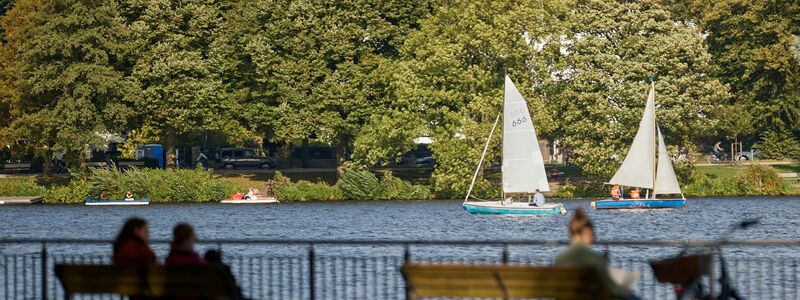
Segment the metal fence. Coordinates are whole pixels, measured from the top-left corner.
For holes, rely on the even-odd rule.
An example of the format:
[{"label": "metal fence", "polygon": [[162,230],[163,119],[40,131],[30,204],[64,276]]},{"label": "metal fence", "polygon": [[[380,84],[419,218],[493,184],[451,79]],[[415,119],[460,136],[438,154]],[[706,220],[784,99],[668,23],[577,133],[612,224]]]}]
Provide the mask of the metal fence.
[{"label": "metal fence", "polygon": [[[222,251],[224,263],[229,264],[238,283],[247,297],[255,299],[401,299],[405,297],[405,284],[398,268],[405,262],[529,264],[534,265],[550,265],[554,257],[567,245],[565,241],[429,241],[253,240],[212,240],[198,243],[197,249],[201,251],[211,249]],[[110,264],[110,242],[103,240],[54,240],[0,240],[0,299],[50,299],[63,297],[63,291],[54,274],[54,265],[62,263]],[[800,299],[798,289],[800,256],[797,252],[800,241],[744,241],[727,243],[722,247],[732,280],[742,296],[749,299]],[[644,299],[675,299],[674,292],[671,285],[657,283],[648,264],[649,260],[673,256],[687,247],[700,250],[715,246],[710,242],[677,242],[596,242],[596,250],[606,253],[611,266],[642,273],[634,292]],[[168,241],[152,241],[152,246],[161,258],[165,257]],[[78,299],[119,299],[112,295],[86,295]],[[718,278],[719,266],[717,261],[715,269]]]}]

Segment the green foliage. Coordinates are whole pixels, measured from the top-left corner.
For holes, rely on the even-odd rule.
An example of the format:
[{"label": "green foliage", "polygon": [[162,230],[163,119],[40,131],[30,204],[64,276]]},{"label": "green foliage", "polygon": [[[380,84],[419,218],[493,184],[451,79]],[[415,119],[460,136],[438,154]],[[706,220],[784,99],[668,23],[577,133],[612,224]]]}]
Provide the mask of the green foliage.
[{"label": "green foliage", "polygon": [[734,196],[757,195],[768,195],[772,196],[797,194],[797,190],[780,178],[775,170],[768,166],[757,165],[753,165],[740,172],[736,176],[721,178],[714,178],[704,173],[700,172],[695,173],[690,184],[683,191],[690,196]]},{"label": "green foliage", "polygon": [[800,139],[785,131],[768,131],[763,134],[759,143],[753,146],[753,148],[757,149],[759,157],[767,159],[783,159],[788,158],[795,159],[800,158]]},{"label": "green foliage", "polygon": [[381,182],[383,194],[381,199],[394,200],[417,200],[428,199],[432,196],[429,187],[421,185],[414,185],[407,181],[394,176],[393,176],[391,172],[387,172],[381,179]]},{"label": "green foliage", "polygon": [[586,175],[602,178],[610,177],[617,165],[609,165],[609,157],[624,157],[637,130],[650,86],[646,81],[647,76],[654,76],[658,122],[668,144],[682,144],[704,136],[716,123],[716,109],[730,97],[724,84],[708,75],[715,69],[699,28],[670,19],[670,13],[653,1],[624,1],[579,0],[576,7],[569,15],[569,43],[565,44],[559,39],[549,41],[536,59],[548,63],[537,67],[553,77],[544,81],[544,90],[550,94],[548,110],[558,122],[553,136],[559,139],[563,148],[570,148],[574,156],[570,161],[580,166]]},{"label": "green foliage", "polygon": [[277,199],[287,202],[296,201],[323,200],[321,201],[332,200],[341,200],[345,198],[341,190],[336,186],[331,186],[323,182],[313,183],[305,180],[301,180],[295,183],[291,182],[292,181],[277,170],[274,179],[275,183],[274,188],[274,192]]},{"label": "green foliage", "polygon": [[0,196],[45,196],[47,193],[47,189],[41,185],[37,184],[33,178],[27,178],[23,179],[4,179],[0,180]]},{"label": "green foliage", "polygon": [[341,177],[340,188],[347,199],[360,200],[372,200],[381,199],[385,192],[384,187],[375,175],[371,172],[367,171],[347,170]]},{"label": "green foliage", "polygon": [[134,115],[131,105],[136,98],[136,84],[125,74],[128,70],[124,48],[128,31],[121,21],[120,8],[114,1],[67,1],[63,0],[43,1],[30,0],[17,2],[13,11],[4,18],[3,25],[9,39],[8,57],[16,62],[6,67],[15,69],[16,75],[4,76],[4,91],[14,90],[10,95],[17,98],[12,122],[4,133],[7,139],[24,138],[37,145],[58,151],[81,150],[87,144],[98,144],[101,140],[96,133],[108,130],[121,130]]},{"label": "green foliage", "polygon": [[[563,27],[561,16],[566,9],[561,1],[496,1],[483,0],[443,2],[436,7],[432,16],[421,22],[421,28],[409,35],[400,52],[406,57],[394,70],[390,93],[399,105],[406,107],[420,119],[419,124],[426,126],[421,130],[436,140],[430,147],[437,162],[432,178],[437,197],[451,198],[465,195],[491,127],[502,107],[504,74],[508,73],[528,101],[535,125],[540,134],[545,134],[553,128],[554,123],[541,100],[541,90],[533,89],[536,84],[533,79],[541,75],[531,70],[531,65],[540,63],[532,55],[532,42],[549,40],[559,36]],[[492,186],[482,175],[476,185],[476,197],[499,196],[498,186]],[[487,166],[496,161],[500,150],[501,125],[492,141],[486,162]]]},{"label": "green foliage", "polygon": [[729,84],[737,104],[746,106],[754,118],[754,126],[761,131],[781,131],[787,129],[796,133],[800,132],[800,61],[796,41],[800,28],[800,1],[744,0],[717,0],[715,1],[698,1],[696,5],[700,15],[700,24],[708,35],[706,39],[715,64],[720,67],[712,74]]},{"label": "green foliage", "polygon": [[361,166],[366,167],[371,167],[380,162],[386,164],[400,157],[405,153],[415,147],[414,138],[421,136],[420,125],[414,119],[410,113],[406,113],[395,111],[385,115],[383,114],[374,116],[364,127],[360,129],[353,145],[353,160]]},{"label": "green foliage", "polygon": [[430,191],[426,186],[415,185],[394,176],[390,173],[385,174],[380,181],[371,171],[346,170],[338,184],[332,186],[322,182],[317,183],[301,180],[295,183],[278,171],[275,175],[275,193],[277,198],[282,201],[337,200],[412,200],[429,199],[431,195]]},{"label": "green foliage", "polygon": [[215,202],[228,197],[236,191],[236,187],[232,184],[213,178],[213,172],[201,169],[168,171],[157,169],[133,169],[122,171],[115,169],[92,169],[86,176],[78,179],[88,181],[91,185],[90,193],[94,199],[102,192],[106,192],[110,199],[123,199],[126,192],[130,191],[137,198],[149,198],[155,202]]},{"label": "green foliage", "polygon": [[576,187],[572,184],[571,183],[569,179],[568,179],[562,184],[561,184],[559,188],[553,193],[553,197],[557,198],[561,198],[565,199],[574,198]]},{"label": "green foliage", "polygon": [[86,198],[98,198],[92,194],[92,185],[87,179],[75,179],[64,185],[52,186],[51,188],[45,197],[45,203],[71,203],[75,204],[79,203],[83,203]]}]

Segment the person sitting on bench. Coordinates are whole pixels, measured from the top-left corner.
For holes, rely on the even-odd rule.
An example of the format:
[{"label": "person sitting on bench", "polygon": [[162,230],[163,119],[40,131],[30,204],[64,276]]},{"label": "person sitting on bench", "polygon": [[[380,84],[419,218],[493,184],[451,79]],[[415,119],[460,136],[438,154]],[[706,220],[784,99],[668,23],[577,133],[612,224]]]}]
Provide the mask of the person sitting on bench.
[{"label": "person sitting on bench", "polygon": [[147,222],[143,219],[137,218],[131,218],[124,224],[122,229],[113,243],[113,255],[112,259],[115,264],[156,264],[156,255],[147,244],[148,236]]},{"label": "person sitting on bench", "polygon": [[173,231],[173,239],[170,245],[170,252],[165,261],[165,265],[197,264],[204,265],[207,263],[198,253],[194,251],[195,237],[194,231],[191,225],[184,223],[176,225]]},{"label": "person sitting on bench", "polygon": [[592,224],[581,208],[578,208],[575,212],[573,219],[569,221],[569,228],[571,243],[569,247],[558,255],[555,261],[555,265],[590,267],[596,271],[602,283],[609,292],[612,299],[639,299],[623,287],[616,284],[612,281],[609,274],[607,261],[603,255],[595,252],[590,248],[595,238]]}]

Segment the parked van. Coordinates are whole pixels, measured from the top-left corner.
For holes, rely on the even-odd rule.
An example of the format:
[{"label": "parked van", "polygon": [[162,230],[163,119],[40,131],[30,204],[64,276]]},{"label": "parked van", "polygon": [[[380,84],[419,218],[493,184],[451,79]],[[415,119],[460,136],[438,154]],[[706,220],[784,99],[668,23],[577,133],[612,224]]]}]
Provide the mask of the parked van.
[{"label": "parked van", "polygon": [[272,158],[260,155],[256,149],[248,148],[221,148],[218,154],[217,165],[227,169],[233,169],[247,167],[264,169],[269,168],[274,168],[277,166],[275,160]]}]

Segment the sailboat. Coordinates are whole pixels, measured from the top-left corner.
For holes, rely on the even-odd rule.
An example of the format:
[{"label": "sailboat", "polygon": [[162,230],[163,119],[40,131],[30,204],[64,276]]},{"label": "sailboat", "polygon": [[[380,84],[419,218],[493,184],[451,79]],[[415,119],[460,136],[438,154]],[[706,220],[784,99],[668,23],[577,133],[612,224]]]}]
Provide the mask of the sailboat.
[{"label": "sailboat", "polygon": [[[651,84],[644,112],[638,131],[628,152],[622,164],[615,174],[607,184],[616,185],[646,189],[646,195],[644,199],[609,199],[591,202],[592,207],[598,209],[664,208],[684,207],[686,200],[681,190],[669,157],[662,133],[656,122],[654,82],[651,77]],[[680,198],[668,198],[658,199],[657,195],[676,195],[680,193]]]},{"label": "sailboat", "polygon": [[546,203],[541,206],[531,206],[528,201],[518,202],[506,200],[506,194],[527,194],[529,198],[535,191],[546,192],[550,190],[536,134],[526,102],[508,75],[505,75],[505,83],[503,117],[503,138],[502,181],[503,197],[498,201],[470,201],[470,195],[487,151],[491,138],[500,119],[501,115],[497,117],[491,130],[468,191],[463,203],[463,208],[468,212],[474,214],[523,214],[527,215],[544,214],[565,214],[566,210],[561,203]]}]

